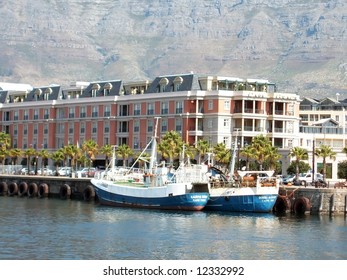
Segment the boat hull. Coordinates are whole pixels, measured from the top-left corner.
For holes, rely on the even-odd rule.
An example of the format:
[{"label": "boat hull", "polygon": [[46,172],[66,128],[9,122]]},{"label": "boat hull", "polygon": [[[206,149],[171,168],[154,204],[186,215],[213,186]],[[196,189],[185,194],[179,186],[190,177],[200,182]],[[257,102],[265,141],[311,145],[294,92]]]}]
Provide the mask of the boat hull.
[{"label": "boat hull", "polygon": [[210,192],[210,198],[204,210],[222,211],[239,212],[271,212],[276,202],[278,195],[278,188],[267,188],[266,191],[263,187],[261,192],[257,193],[257,188],[241,188],[231,191],[229,190],[225,192],[215,194]]},{"label": "boat hull", "polygon": [[209,201],[205,207],[205,210],[221,211],[240,212],[271,212],[276,201],[278,195],[249,195],[247,196],[235,196],[211,197]]},{"label": "boat hull", "polygon": [[128,195],[110,192],[109,190],[99,187],[94,185],[95,190],[100,204],[110,206],[120,207],[141,208],[155,209],[172,210],[178,210],[199,211],[203,209],[206,205],[208,201],[209,197],[209,193],[187,193],[172,195],[150,197],[152,196],[142,196]]}]

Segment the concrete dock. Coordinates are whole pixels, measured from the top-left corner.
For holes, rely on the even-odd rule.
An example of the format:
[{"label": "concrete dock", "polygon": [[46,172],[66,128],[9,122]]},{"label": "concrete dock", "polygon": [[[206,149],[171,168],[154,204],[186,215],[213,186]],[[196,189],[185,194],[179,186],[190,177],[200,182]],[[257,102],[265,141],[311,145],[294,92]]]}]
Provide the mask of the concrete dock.
[{"label": "concrete dock", "polygon": [[[89,178],[76,178],[57,176],[18,175],[0,175],[0,195],[15,196],[13,195],[44,198],[48,197],[64,199],[71,199],[82,200],[90,202],[97,202],[97,197]],[[343,215],[347,215],[347,187],[338,187],[331,186],[327,188],[314,187],[310,186],[286,186],[284,185],[280,187],[279,195],[273,210],[275,212],[290,212],[298,214],[318,214]]]}]

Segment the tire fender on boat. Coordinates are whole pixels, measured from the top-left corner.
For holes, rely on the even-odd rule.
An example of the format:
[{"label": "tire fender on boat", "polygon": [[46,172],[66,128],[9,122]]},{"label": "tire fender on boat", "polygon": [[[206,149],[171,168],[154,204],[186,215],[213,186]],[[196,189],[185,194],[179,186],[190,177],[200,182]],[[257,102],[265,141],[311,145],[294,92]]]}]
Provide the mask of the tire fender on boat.
[{"label": "tire fender on boat", "polygon": [[23,182],[20,183],[18,187],[18,196],[22,197],[23,196],[27,194],[28,189],[28,185],[27,183],[23,181]]},{"label": "tire fender on boat", "polygon": [[95,196],[95,191],[93,186],[90,185],[89,184],[83,192],[83,197],[84,201],[90,201],[94,200]]},{"label": "tire fender on boat", "polygon": [[39,198],[48,197],[49,189],[47,184],[46,183],[42,183],[39,185],[38,192],[38,196]]},{"label": "tire fender on boat", "polygon": [[11,196],[16,195],[18,192],[18,187],[17,183],[13,182],[11,182],[8,186],[8,195]]},{"label": "tire fender on boat", "polygon": [[309,199],[305,197],[299,197],[295,199],[293,206],[293,212],[296,214],[304,214],[309,211],[311,210],[311,204]]},{"label": "tire fender on boat", "polygon": [[37,195],[38,193],[38,187],[36,183],[30,183],[28,187],[28,189],[27,193],[28,197],[33,197]]},{"label": "tire fender on boat", "polygon": [[71,187],[67,184],[65,184],[60,187],[59,195],[60,193],[60,198],[63,199],[69,199],[71,195]]},{"label": "tire fender on boat", "polygon": [[7,194],[8,192],[8,186],[6,182],[0,182],[0,196],[3,196]]}]

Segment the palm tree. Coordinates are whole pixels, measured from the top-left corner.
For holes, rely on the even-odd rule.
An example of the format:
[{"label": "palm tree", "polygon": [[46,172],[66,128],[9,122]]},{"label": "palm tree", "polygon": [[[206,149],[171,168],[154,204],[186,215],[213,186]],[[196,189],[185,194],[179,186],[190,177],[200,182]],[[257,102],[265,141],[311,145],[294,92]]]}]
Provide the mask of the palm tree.
[{"label": "palm tree", "polygon": [[58,174],[58,168],[61,163],[65,160],[65,156],[62,149],[60,149],[56,151],[51,154],[51,159],[55,162],[56,170],[56,174]]},{"label": "palm tree", "polygon": [[101,154],[105,155],[105,166],[108,166],[109,164],[109,159],[112,155],[113,149],[111,145],[107,144],[105,144],[105,145],[101,147],[100,152]]},{"label": "palm tree", "polygon": [[336,152],[334,152],[330,146],[325,145],[321,145],[320,148],[316,148],[315,153],[316,156],[324,158],[323,159],[323,181],[325,181],[326,177],[326,166],[327,168],[326,158],[331,158],[329,159],[335,160],[336,158]]},{"label": "palm tree", "polygon": [[170,152],[171,148],[169,142],[167,141],[161,141],[158,145],[157,147],[159,155],[160,153],[161,155],[164,160],[169,159],[170,161]]},{"label": "palm tree", "polygon": [[278,148],[277,147],[269,146],[266,152],[266,162],[271,170],[276,170],[278,160],[283,156],[278,152]]},{"label": "palm tree", "polygon": [[91,140],[86,140],[82,145],[82,151],[85,153],[89,160],[88,161],[88,167],[90,167],[95,159],[95,157],[98,153],[98,145],[94,140],[90,139]]},{"label": "palm tree", "polygon": [[135,156],[135,162],[138,162],[142,164],[139,164],[139,168],[142,165],[146,164],[144,163],[149,163],[150,161],[150,154],[149,154],[145,152],[138,152]]},{"label": "palm tree", "polygon": [[1,148],[6,148],[4,149],[10,148],[11,144],[11,139],[10,135],[4,132],[0,132],[0,144]]},{"label": "palm tree", "polygon": [[17,163],[18,157],[20,157],[22,155],[22,151],[21,150],[17,148],[13,148],[8,151],[8,155],[10,156],[11,160],[12,170],[15,171],[14,167]]},{"label": "palm tree", "polygon": [[43,173],[44,167],[46,162],[49,157],[50,156],[48,151],[44,149],[42,149],[38,154],[40,158],[41,156],[41,171],[42,169],[41,175],[44,175],[44,171]]},{"label": "palm tree", "polygon": [[[188,143],[183,146],[185,146],[184,151],[185,156],[184,154],[184,156],[190,159],[194,159],[197,151],[195,147],[191,145],[189,145]],[[182,161],[184,161],[184,158],[182,158]]]},{"label": "palm tree", "polygon": [[11,144],[11,139],[10,135],[4,132],[0,132],[0,161],[2,162],[3,168],[3,172],[4,170],[5,159],[8,153],[7,154],[7,149],[10,148]]},{"label": "palm tree", "polygon": [[9,151],[8,155],[11,157],[11,161],[12,165],[16,165],[18,158],[19,157],[22,155],[22,151],[21,150],[17,148],[14,148],[10,150]]},{"label": "palm tree", "polygon": [[5,160],[8,152],[7,151],[5,147],[5,145],[2,145],[0,148],[0,160],[2,164],[2,169],[4,174],[5,168]]},{"label": "palm tree", "polygon": [[28,173],[29,175],[30,169],[30,162],[31,156],[35,156],[36,154],[36,150],[32,148],[29,148],[24,151],[24,155],[27,159],[27,163]]},{"label": "palm tree", "polygon": [[204,139],[200,139],[196,144],[196,149],[199,155],[198,158],[198,163],[200,164],[209,150],[210,146],[208,141]]},{"label": "palm tree", "polygon": [[[214,157],[215,159],[218,163],[226,168],[230,162],[231,158],[231,153],[229,149],[227,149],[225,144],[223,143],[217,143],[213,148]],[[232,172],[234,171],[229,171]]]},{"label": "palm tree", "polygon": [[174,159],[179,157],[182,151],[183,147],[183,141],[181,136],[178,132],[174,131],[168,131],[162,138],[158,146],[158,150],[160,154],[161,153],[164,158],[166,158],[166,155],[170,160],[170,164],[172,164]]},{"label": "palm tree", "polygon": [[73,171],[77,161],[77,157],[79,150],[79,148],[75,145],[69,144],[63,148],[63,152],[66,156],[71,158],[71,170]]},{"label": "palm tree", "polygon": [[249,162],[250,158],[253,158],[254,154],[253,155],[253,150],[251,145],[246,145],[248,146],[244,146],[242,150],[241,148],[240,155],[246,158],[246,170],[247,170],[251,169],[249,167]]},{"label": "palm tree", "polygon": [[291,158],[295,158],[295,168],[296,172],[295,177],[296,175],[295,180],[298,180],[299,178],[299,174],[300,172],[299,167],[300,161],[309,159],[308,158],[308,152],[306,149],[299,147],[294,147],[292,148],[291,149],[289,155]]},{"label": "palm tree", "polygon": [[257,136],[256,136],[252,139],[251,148],[253,152],[253,156],[252,156],[259,164],[259,169],[262,170],[263,168],[263,164],[267,157],[267,153],[272,145],[272,144],[268,137],[267,137],[263,135],[259,135]]},{"label": "palm tree", "polygon": [[123,159],[123,166],[125,169],[126,165],[126,160],[135,153],[133,151],[127,144],[123,144],[119,146],[118,147],[116,150],[116,154]]}]

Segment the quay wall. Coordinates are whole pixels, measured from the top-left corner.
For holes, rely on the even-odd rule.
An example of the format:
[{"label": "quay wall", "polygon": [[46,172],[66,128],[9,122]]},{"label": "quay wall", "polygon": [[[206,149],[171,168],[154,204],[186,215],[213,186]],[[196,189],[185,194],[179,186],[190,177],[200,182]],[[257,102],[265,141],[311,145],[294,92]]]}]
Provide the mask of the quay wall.
[{"label": "quay wall", "polygon": [[279,197],[286,199],[288,204],[286,210],[292,212],[297,212],[315,214],[320,214],[339,215],[343,214],[346,215],[347,211],[347,188],[320,188],[308,187],[286,186],[281,186],[279,193]]},{"label": "quay wall", "polygon": [[[64,199],[71,199],[91,201],[95,200],[96,198],[94,190],[89,178],[75,178],[60,176],[48,176],[26,175],[0,175],[0,195],[11,195],[11,191],[14,190],[12,195],[27,196],[42,196],[59,198]],[[36,193],[32,186],[36,185],[37,188]],[[17,186],[17,190],[15,190],[15,185]]]},{"label": "quay wall", "polygon": [[[89,178],[75,178],[59,176],[15,175],[0,175],[0,195],[13,195],[26,196],[49,197],[64,199],[72,199],[90,201],[97,201],[97,197]],[[325,214],[334,215],[347,214],[347,188],[321,188],[297,186],[280,186],[279,195],[274,208],[274,212],[292,212],[302,214]],[[36,193],[32,186],[36,186]]]}]

